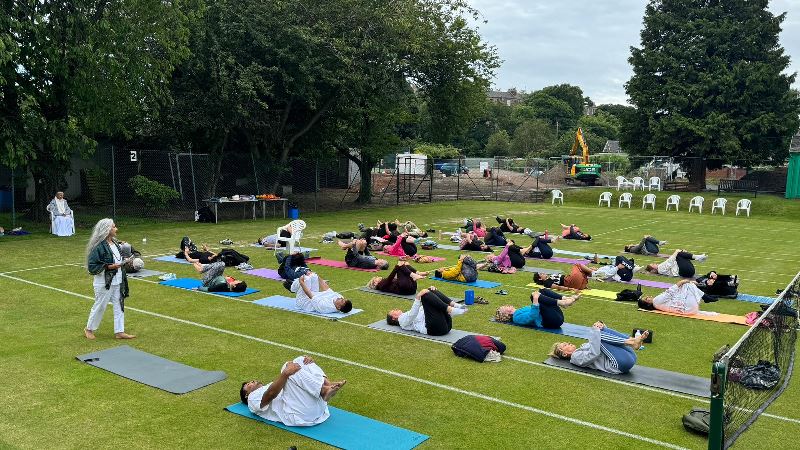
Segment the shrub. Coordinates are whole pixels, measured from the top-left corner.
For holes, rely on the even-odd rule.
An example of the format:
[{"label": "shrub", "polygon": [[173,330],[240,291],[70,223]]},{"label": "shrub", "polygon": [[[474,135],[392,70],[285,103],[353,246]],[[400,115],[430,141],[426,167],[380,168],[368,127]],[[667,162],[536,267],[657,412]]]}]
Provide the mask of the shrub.
[{"label": "shrub", "polygon": [[429,158],[436,159],[455,159],[460,157],[459,149],[451,146],[446,146],[439,144],[421,144],[414,149],[414,153],[427,155]]},{"label": "shrub", "polygon": [[161,209],[165,208],[169,202],[179,199],[180,195],[175,189],[150,179],[141,175],[133,176],[129,181],[129,185],[133,190],[137,197],[144,201],[145,204],[148,208]]}]

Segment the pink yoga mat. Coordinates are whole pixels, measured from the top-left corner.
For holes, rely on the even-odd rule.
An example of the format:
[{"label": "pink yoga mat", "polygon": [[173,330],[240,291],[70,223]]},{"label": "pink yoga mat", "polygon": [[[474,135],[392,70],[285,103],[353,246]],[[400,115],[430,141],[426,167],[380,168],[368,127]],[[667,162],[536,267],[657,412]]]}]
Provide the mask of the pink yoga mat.
[{"label": "pink yoga mat", "polygon": [[242,272],[243,273],[254,276],[270,279],[270,280],[283,281],[283,278],[278,274],[277,270],[264,268],[255,269]]},{"label": "pink yoga mat", "polygon": [[373,272],[377,272],[379,269],[366,269],[350,267],[343,261],[332,260],[319,258],[320,259],[310,259],[306,260],[307,264],[311,264],[329,267],[333,267],[338,268],[358,271]]},{"label": "pink yoga mat", "polygon": [[[427,256],[432,259],[432,262],[436,262],[443,261],[447,258],[432,256]],[[385,256],[395,257],[396,256],[383,252],[377,252],[378,255]]]}]

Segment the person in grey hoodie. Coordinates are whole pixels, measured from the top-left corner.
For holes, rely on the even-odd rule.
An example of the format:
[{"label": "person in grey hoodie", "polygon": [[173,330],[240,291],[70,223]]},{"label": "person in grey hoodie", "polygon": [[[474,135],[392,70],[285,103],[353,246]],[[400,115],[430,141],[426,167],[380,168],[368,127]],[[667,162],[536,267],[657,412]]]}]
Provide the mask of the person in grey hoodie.
[{"label": "person in grey hoodie", "polygon": [[576,366],[590,368],[609,373],[616,374],[628,373],[636,363],[637,359],[634,349],[639,349],[643,341],[650,335],[647,331],[636,337],[630,337],[613,329],[607,328],[603,322],[599,321],[594,323],[590,335],[589,342],[577,347],[573,344],[568,342],[558,342],[553,345],[549,355],[554,358],[567,359]]}]

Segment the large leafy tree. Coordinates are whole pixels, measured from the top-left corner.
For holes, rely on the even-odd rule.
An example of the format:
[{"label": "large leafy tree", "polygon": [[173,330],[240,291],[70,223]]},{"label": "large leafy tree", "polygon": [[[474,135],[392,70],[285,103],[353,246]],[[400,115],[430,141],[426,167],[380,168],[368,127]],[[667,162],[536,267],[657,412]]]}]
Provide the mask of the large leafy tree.
[{"label": "large leafy tree", "polygon": [[71,155],[78,151],[89,153],[95,148],[94,137],[125,135],[134,131],[144,116],[150,114],[169,98],[169,77],[175,65],[187,55],[187,24],[196,8],[189,1],[134,0],[100,1],[3,0],[0,4],[0,128],[0,161],[13,167],[24,166],[29,170],[36,184],[36,202],[31,211],[33,218],[43,218],[43,204],[61,185]]},{"label": "large leafy tree", "polygon": [[623,146],[630,151],[647,154],[688,155],[750,163],[767,160],[780,161],[785,158],[790,138],[797,129],[800,104],[798,93],[790,88],[796,74],[786,75],[789,59],[777,40],[786,14],[774,15],[768,10],[768,0],[731,1],[719,0],[651,0],[646,8],[640,47],[631,49],[630,62],[635,73],[625,86],[631,102],[637,109],[623,127]]}]

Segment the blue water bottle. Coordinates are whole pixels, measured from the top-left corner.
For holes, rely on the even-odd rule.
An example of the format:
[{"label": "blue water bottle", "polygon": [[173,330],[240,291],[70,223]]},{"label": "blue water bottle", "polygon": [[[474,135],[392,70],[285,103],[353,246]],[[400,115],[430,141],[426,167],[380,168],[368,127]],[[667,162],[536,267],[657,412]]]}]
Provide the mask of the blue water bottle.
[{"label": "blue water bottle", "polygon": [[474,304],[475,294],[474,290],[469,289],[471,290],[465,290],[465,302],[464,300],[465,305],[472,305]]}]

